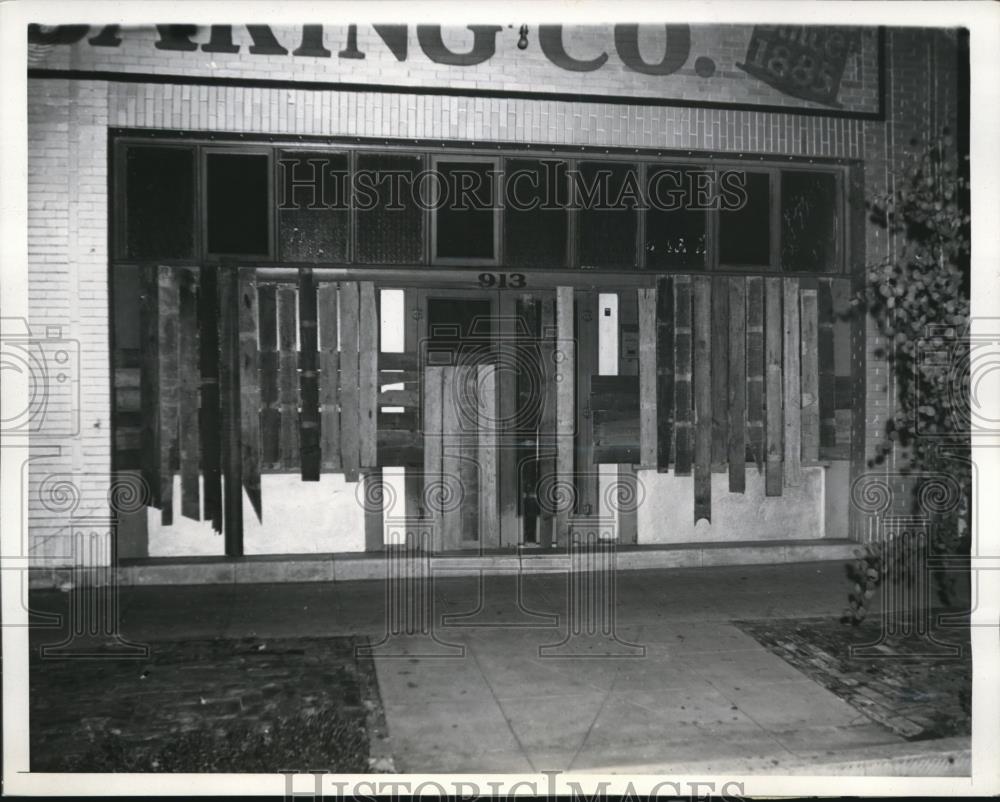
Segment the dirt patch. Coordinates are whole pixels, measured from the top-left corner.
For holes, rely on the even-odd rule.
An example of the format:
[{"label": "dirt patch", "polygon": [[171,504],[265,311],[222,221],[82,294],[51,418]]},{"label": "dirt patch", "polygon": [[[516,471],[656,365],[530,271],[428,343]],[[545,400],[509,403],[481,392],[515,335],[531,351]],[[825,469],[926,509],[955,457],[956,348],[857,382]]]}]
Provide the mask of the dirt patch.
[{"label": "dirt patch", "polygon": [[361,637],[254,639],[151,643],[149,659],[41,659],[35,651],[30,662],[31,771],[269,772],[320,770],[345,774],[392,770],[382,707],[372,660],[356,657],[356,647],[368,642]]}]

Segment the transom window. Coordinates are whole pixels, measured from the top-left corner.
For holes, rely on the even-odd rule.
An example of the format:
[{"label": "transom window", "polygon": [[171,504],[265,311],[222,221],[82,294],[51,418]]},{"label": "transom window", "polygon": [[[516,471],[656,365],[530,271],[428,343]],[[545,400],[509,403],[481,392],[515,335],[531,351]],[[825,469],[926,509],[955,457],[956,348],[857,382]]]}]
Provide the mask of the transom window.
[{"label": "transom window", "polygon": [[736,162],[713,158],[630,158],[582,154],[443,151],[278,145],[245,145],[121,138],[116,144],[114,250],[116,262],[151,261],[205,263],[235,258],[246,264],[476,267],[484,265],[537,270],[572,269],[615,271],[734,271],[835,274],[845,272],[845,167],[839,164]]}]

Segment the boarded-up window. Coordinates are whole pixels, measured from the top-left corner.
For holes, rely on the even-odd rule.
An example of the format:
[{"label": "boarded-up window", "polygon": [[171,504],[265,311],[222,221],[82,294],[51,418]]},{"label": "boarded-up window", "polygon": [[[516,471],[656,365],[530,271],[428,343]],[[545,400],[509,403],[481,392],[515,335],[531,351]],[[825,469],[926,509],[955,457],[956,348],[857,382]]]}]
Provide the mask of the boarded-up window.
[{"label": "boarded-up window", "polygon": [[739,197],[739,202],[728,208],[726,203],[722,203],[719,213],[719,260],[722,265],[745,266],[768,266],[770,262],[770,176],[766,173],[747,172],[743,173],[742,192],[738,191],[739,181],[727,185],[730,190],[726,195],[727,199]]},{"label": "boarded-up window", "polygon": [[837,269],[838,194],[836,176],[831,173],[804,171],[783,171],[781,175],[781,238],[782,268],[787,271],[830,272]]},{"label": "boarded-up window", "polygon": [[566,266],[567,258],[568,195],[567,166],[564,161],[546,160],[509,159],[506,163],[504,210],[504,260],[507,264],[518,267],[561,268]]},{"label": "boarded-up window", "polygon": [[183,147],[128,146],[125,156],[125,245],[127,258],[192,258],[194,249],[194,154],[192,149]]},{"label": "boarded-up window", "polygon": [[670,166],[649,169],[646,181],[650,208],[646,213],[645,241],[646,267],[652,269],[670,268],[703,269],[705,265],[707,221],[707,208],[710,203],[712,177],[707,171]]},{"label": "boarded-up window", "polygon": [[349,206],[348,154],[293,151],[285,151],[280,154],[278,174],[279,244],[281,258],[290,261],[315,262],[342,262],[347,261],[350,225]]},{"label": "boarded-up window", "polygon": [[641,188],[636,165],[607,162],[581,162],[576,180],[577,188],[577,201],[580,205],[578,220],[579,242],[579,260],[582,267],[591,268],[631,269],[636,267],[637,206],[641,203]]},{"label": "boarded-up window", "polygon": [[221,254],[267,256],[270,252],[270,156],[262,153],[244,154],[208,152],[206,156],[207,241],[209,254]]},{"label": "boarded-up window", "polygon": [[359,262],[370,264],[413,264],[423,262],[423,212],[414,196],[417,177],[422,168],[421,157],[383,154],[359,154],[357,161],[356,194],[357,244],[356,257]]}]

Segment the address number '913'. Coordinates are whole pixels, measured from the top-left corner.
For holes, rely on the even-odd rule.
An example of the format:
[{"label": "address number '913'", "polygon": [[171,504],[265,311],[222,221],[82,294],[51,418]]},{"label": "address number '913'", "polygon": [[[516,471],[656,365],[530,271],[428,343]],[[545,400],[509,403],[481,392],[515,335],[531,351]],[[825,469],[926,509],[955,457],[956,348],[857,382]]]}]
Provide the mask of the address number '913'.
[{"label": "address number '913'", "polygon": [[478,275],[479,287],[505,289],[509,288],[518,289],[526,287],[525,275],[520,273],[482,273]]}]

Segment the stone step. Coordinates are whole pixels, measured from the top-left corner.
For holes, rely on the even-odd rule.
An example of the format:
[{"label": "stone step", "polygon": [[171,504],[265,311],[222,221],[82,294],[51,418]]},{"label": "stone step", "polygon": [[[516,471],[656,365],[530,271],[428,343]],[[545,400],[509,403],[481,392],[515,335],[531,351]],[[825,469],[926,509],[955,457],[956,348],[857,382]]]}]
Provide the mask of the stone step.
[{"label": "stone step", "polygon": [[[350,554],[339,553],[320,555],[267,555],[238,558],[213,557],[159,558],[125,561],[115,570],[119,586],[143,586],[289,582],[319,582],[384,579],[388,566],[384,555],[368,553]],[[851,559],[857,543],[839,539],[798,540],[678,544],[667,546],[626,546],[617,548],[616,563],[618,570],[631,570],[792,563]],[[542,573],[561,573],[571,569],[571,560],[565,551],[545,552],[526,548],[521,550],[486,553],[450,553],[429,557],[430,569],[438,576],[465,576],[481,574]],[[57,588],[69,582],[76,584],[107,584],[111,570],[74,571],[70,568],[33,568],[30,573],[30,587],[34,589]]]}]

